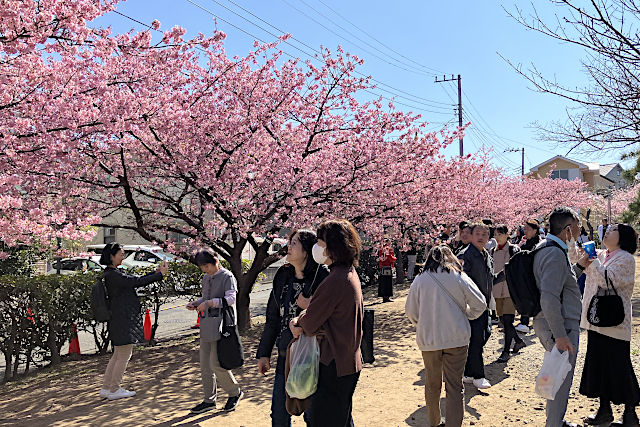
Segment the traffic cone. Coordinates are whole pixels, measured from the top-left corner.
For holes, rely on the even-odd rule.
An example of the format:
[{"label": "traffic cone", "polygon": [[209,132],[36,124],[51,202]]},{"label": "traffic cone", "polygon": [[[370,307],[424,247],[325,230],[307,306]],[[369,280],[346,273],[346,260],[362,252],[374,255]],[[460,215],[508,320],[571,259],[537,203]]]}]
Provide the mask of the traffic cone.
[{"label": "traffic cone", "polygon": [[147,342],[151,339],[152,325],[151,327],[150,311],[151,310],[147,309],[145,314],[144,325],[144,337]]},{"label": "traffic cone", "polygon": [[76,324],[74,322],[73,327],[73,335],[69,345],[69,354],[75,354],[80,355],[81,353]]},{"label": "traffic cone", "polygon": [[198,312],[197,316],[197,320],[196,324],[191,327],[191,329],[199,329],[200,325],[200,316]]}]

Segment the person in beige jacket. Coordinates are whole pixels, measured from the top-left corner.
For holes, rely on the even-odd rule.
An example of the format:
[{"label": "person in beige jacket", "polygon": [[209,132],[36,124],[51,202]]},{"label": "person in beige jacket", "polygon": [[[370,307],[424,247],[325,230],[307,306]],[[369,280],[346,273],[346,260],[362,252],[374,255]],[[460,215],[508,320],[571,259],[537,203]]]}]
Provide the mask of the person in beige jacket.
[{"label": "person in beige jacket", "polygon": [[417,276],[411,285],[405,308],[406,315],[416,327],[416,338],[418,346],[421,351],[425,367],[425,397],[429,420],[432,426],[442,425],[440,409],[440,396],[443,377],[445,382],[446,396],[446,423],[448,427],[461,425],[464,413],[464,391],[462,379],[464,371],[471,331],[469,320],[477,318],[487,310],[486,298],[473,281],[463,272],[460,262],[446,245],[439,245],[431,249],[421,274]]},{"label": "person in beige jacket", "polygon": [[[630,357],[630,347],[632,320],[632,306],[631,302],[635,279],[635,254],[637,247],[637,233],[630,225],[622,224],[609,226],[603,238],[603,243],[607,250],[598,250],[597,256],[585,270],[586,280],[582,305],[581,328],[588,330],[588,338],[587,351],[579,391],[587,397],[600,399],[600,405],[597,413],[589,416],[583,421],[588,425],[610,424],[613,420],[611,404],[625,404],[622,426],[638,426],[639,422],[635,410],[640,401],[640,390]],[[609,327],[598,327],[588,323],[587,316],[591,300],[596,293],[607,287],[605,272],[623,302],[625,317],[620,325]]]},{"label": "person in beige jacket", "polygon": [[504,345],[502,354],[497,361],[501,363],[505,363],[510,359],[511,344],[514,343],[513,352],[515,354],[526,345],[523,340],[519,337],[513,324],[515,319],[515,307],[510,295],[504,272],[504,266],[514,254],[520,250],[518,246],[509,242],[508,228],[505,224],[496,225],[495,236],[497,246],[490,251],[492,257],[494,262],[494,273],[495,277],[492,292],[494,298],[496,302],[496,310],[499,317],[502,322],[504,331]]}]

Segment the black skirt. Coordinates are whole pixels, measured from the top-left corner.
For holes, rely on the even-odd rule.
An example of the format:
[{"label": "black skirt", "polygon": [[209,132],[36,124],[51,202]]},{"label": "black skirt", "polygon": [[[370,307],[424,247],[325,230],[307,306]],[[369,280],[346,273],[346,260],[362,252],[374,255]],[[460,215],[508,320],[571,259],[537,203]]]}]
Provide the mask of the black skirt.
[{"label": "black skirt", "polygon": [[383,275],[379,274],[378,297],[389,297],[393,296],[393,275]]},{"label": "black skirt", "polygon": [[637,406],[640,402],[640,388],[630,359],[630,342],[617,339],[589,330],[586,356],[579,391],[583,395],[592,398],[604,398],[614,404],[626,404]]}]

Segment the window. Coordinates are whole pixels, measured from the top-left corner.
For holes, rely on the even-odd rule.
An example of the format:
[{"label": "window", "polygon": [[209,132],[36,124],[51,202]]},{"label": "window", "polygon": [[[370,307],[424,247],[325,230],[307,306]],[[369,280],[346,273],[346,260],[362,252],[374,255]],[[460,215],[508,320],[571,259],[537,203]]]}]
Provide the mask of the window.
[{"label": "window", "polygon": [[617,176],[621,176],[621,171],[619,170],[617,170]]},{"label": "window", "polygon": [[567,170],[554,170],[551,175],[551,178],[554,179],[564,179],[568,180],[569,178],[569,171]]},{"label": "window", "polygon": [[104,230],[104,244],[115,242],[116,238],[116,229],[112,227],[105,227]]}]

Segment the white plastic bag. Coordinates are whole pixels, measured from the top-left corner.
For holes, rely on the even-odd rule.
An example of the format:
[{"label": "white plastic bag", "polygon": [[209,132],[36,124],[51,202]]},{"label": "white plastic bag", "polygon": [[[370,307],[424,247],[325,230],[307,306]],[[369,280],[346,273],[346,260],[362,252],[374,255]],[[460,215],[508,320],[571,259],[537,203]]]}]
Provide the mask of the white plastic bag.
[{"label": "white plastic bag", "polygon": [[320,352],[317,340],[315,336],[309,336],[302,334],[297,341],[290,345],[290,369],[285,388],[290,398],[305,399],[315,393],[317,387],[319,371],[319,362]]},{"label": "white plastic bag", "polygon": [[569,350],[561,353],[555,344],[551,351],[545,352],[543,364],[539,373],[536,378],[536,383],[535,390],[537,394],[546,399],[553,400],[556,394],[572,367],[569,361]]}]

